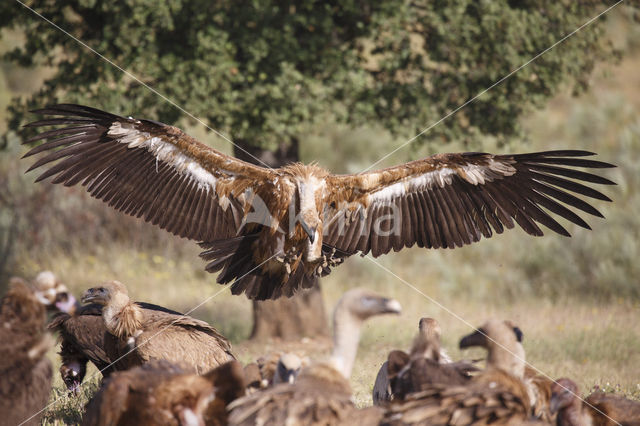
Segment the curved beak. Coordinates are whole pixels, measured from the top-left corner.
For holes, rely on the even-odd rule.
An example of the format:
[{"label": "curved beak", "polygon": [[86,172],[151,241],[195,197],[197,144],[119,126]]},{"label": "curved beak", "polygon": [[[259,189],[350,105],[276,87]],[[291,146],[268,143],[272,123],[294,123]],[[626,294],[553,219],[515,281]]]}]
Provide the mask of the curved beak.
[{"label": "curved beak", "polygon": [[99,298],[99,295],[97,294],[97,290],[93,288],[90,288],[84,292],[81,298],[81,302],[85,304],[87,303],[91,303],[95,301]]},{"label": "curved beak", "polygon": [[486,335],[482,329],[479,329],[474,332],[462,338],[459,343],[459,348],[461,349],[478,346],[482,347],[486,347]]},{"label": "curved beak", "polygon": [[397,300],[393,299],[385,299],[387,298],[383,299],[384,307],[384,312],[386,313],[390,313],[399,314],[402,312],[402,308],[400,304]]},{"label": "curved beak", "polygon": [[300,220],[300,223],[303,229],[308,236],[310,240],[311,243],[315,242],[317,226],[312,228],[302,220]]}]

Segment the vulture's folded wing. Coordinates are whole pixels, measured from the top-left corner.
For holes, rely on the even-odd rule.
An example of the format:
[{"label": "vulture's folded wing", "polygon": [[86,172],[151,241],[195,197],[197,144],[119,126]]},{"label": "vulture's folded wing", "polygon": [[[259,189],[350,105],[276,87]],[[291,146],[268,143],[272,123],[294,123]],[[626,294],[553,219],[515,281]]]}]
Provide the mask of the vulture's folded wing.
[{"label": "vulture's folded wing", "polygon": [[61,104],[34,111],[47,116],[59,116],[30,123],[26,127],[56,126],[61,125],[65,127],[45,131],[25,141],[31,143],[41,140],[48,141],[28,151],[25,157],[46,151],[47,155],[35,162],[29,170],[48,165],[48,169],[38,177],[37,181],[53,176],[53,183],[63,183],[67,186],[83,184],[91,195],[128,214],[139,217],[177,235],[200,241],[213,241],[234,236],[241,225],[244,205],[248,194],[270,176],[268,170],[231,157],[200,143],[177,128],[153,121],[122,117],[84,106]]},{"label": "vulture's folded wing", "polygon": [[[104,341],[106,330],[101,314],[101,308],[99,305],[88,305],[89,309],[82,309],[87,307],[85,306],[81,307],[78,313],[72,316],[65,313],[59,313],[54,316],[48,326],[50,330],[59,332],[62,343],[60,355],[62,356],[63,360],[67,357],[78,354],[82,354],[85,358],[91,361],[100,370],[107,368],[111,365],[111,360],[105,350],[105,345]],[[93,308],[97,306],[98,310]]]},{"label": "vulture's folded wing", "polygon": [[168,314],[164,312],[144,310],[144,332],[136,338],[137,353],[145,360],[164,359],[179,363],[186,363],[186,365],[201,367],[199,373],[202,373],[225,362],[235,359],[231,351],[231,343],[213,327],[207,323],[188,316]]},{"label": "vulture's folded wing", "polygon": [[325,209],[324,243],[337,249],[338,255],[348,255],[356,252],[367,253],[377,256],[415,245],[430,248],[455,248],[490,237],[493,231],[500,233],[517,223],[527,233],[537,236],[544,235],[538,223],[562,235],[569,236],[567,230],[553,218],[550,212],[589,230],[589,225],[571,209],[577,209],[596,216],[603,217],[595,208],[574,194],[606,201],[611,201],[607,196],[580,182],[610,185],[614,183],[607,179],[575,168],[607,168],[615,166],[602,162],[580,158],[594,154],[583,151],[548,151],[518,155],[495,155],[484,153],[441,154],[387,169],[353,175],[332,175],[327,179],[332,191]]}]

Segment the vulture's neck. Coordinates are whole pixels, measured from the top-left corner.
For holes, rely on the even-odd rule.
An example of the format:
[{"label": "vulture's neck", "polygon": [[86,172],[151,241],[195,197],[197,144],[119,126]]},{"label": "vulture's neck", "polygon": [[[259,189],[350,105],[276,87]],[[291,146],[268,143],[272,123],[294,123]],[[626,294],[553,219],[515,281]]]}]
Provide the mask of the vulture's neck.
[{"label": "vulture's neck", "polygon": [[427,338],[424,336],[418,335],[414,340],[410,353],[411,353],[411,359],[417,359],[424,358],[432,360],[436,362],[440,362],[441,353],[439,341],[433,338]]},{"label": "vulture's neck", "polygon": [[334,335],[333,337],[334,345],[331,357],[331,363],[347,380],[350,378],[358,347],[362,322],[361,320],[353,316],[346,308],[340,306],[336,308],[333,319]]},{"label": "vulture's neck", "polygon": [[500,369],[520,379],[524,378],[525,360],[525,354],[522,345],[516,344],[511,347],[507,346],[505,347],[494,345],[488,353],[487,363],[488,367]]},{"label": "vulture's neck", "polygon": [[132,302],[126,294],[119,293],[111,300],[109,304],[104,307],[102,313],[106,328],[110,333],[123,340],[135,335],[137,331],[141,329],[142,321],[142,313],[139,307]]}]

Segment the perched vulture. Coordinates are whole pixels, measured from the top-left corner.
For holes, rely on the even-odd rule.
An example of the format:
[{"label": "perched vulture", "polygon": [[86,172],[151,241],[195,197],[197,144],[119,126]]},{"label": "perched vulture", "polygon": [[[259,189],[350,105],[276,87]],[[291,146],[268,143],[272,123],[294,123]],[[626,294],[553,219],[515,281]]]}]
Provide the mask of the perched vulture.
[{"label": "perched vulture", "polygon": [[479,370],[470,363],[462,361],[454,363],[440,346],[441,329],[437,321],[431,318],[422,318],[419,323],[419,332],[413,343],[410,354],[397,350],[390,353],[388,359],[381,368],[377,376],[373,391],[373,401],[375,405],[381,405],[386,402],[396,399],[403,399],[408,394],[423,390],[437,383],[451,385],[464,385],[471,379],[471,373]]},{"label": "perched vulture", "polygon": [[155,360],[146,364],[124,371],[113,373],[103,384],[100,390],[87,405],[82,425],[93,426],[142,425],[169,426],[173,425],[196,426],[210,425],[221,426],[227,424],[226,405],[244,394],[245,383],[243,377],[242,366],[236,361],[230,361],[202,375],[189,374],[170,362],[162,360]]},{"label": "perched vulture", "polygon": [[450,425],[474,424],[513,425],[528,424],[535,421],[531,415],[531,407],[528,389],[522,379],[524,372],[524,350],[521,344],[522,332],[509,321],[500,321],[492,320],[475,332],[463,338],[460,342],[460,348],[475,346],[485,347],[488,351],[487,368],[473,378],[465,385],[434,384],[422,391],[410,394],[402,401],[393,401],[388,405],[382,425],[410,425],[427,424]]},{"label": "perched vulture", "polygon": [[54,339],[45,331],[46,317],[45,303],[50,303],[45,297],[19,278],[12,278],[8,292],[0,301],[0,423],[8,425],[39,425],[43,410],[47,404],[50,395],[52,383],[52,368],[51,363],[46,356],[46,352],[54,345]]},{"label": "perched vulture", "polygon": [[262,357],[257,360],[257,364],[263,384],[263,388],[274,384],[283,383],[293,383],[298,375],[302,367],[308,365],[308,357],[303,359],[295,353],[289,352],[274,352]]},{"label": "perched vulture", "polygon": [[375,407],[359,411],[351,400],[351,388],[348,382],[356,355],[362,323],[369,317],[387,313],[400,313],[401,307],[397,301],[385,298],[363,289],[354,289],[345,293],[338,303],[333,315],[334,333],[334,347],[328,363],[319,362],[303,368],[293,384],[285,383],[278,384],[264,391],[255,393],[235,401],[229,405],[230,413],[229,420],[231,425],[299,425],[327,425],[376,424],[382,416],[382,410]]},{"label": "perched vulture", "polygon": [[303,359],[293,353],[275,353],[275,352],[259,358],[256,362],[252,362],[244,366],[244,370],[245,380],[247,384],[247,393],[251,393],[255,391],[262,390],[279,383],[294,383],[302,367],[308,365],[308,358]]},{"label": "perched vulture", "polygon": [[263,379],[259,366],[257,362],[252,362],[244,365],[243,371],[246,387],[246,393],[249,394],[263,389],[268,386],[268,381]]},{"label": "perched vulture", "polygon": [[[94,303],[77,307],[71,313],[59,312],[54,315],[47,327],[52,331],[58,333],[61,344],[60,354],[62,362],[60,369],[61,377],[69,390],[75,391],[82,382],[86,373],[86,362],[92,362],[104,377],[108,377],[111,372],[120,369],[127,369],[126,364],[116,363],[117,357],[113,358],[107,355],[106,347],[114,348],[118,346],[118,339],[108,332],[102,318],[102,305]],[[141,302],[136,302],[142,311],[156,311],[178,316],[183,314],[157,305]]]},{"label": "perched vulture", "polygon": [[580,398],[577,384],[568,378],[558,379],[552,386],[551,407],[551,412],[557,412],[557,426],[612,426],[616,425],[629,426],[640,426],[640,402],[628,399],[622,396],[603,392],[594,392],[583,400]]},{"label": "perched vulture", "polygon": [[117,339],[105,340],[105,352],[110,360],[124,358],[117,362],[124,369],[146,363],[153,359],[163,359],[179,365],[183,368],[201,374],[224,363],[236,359],[231,352],[231,346],[227,339],[207,323],[188,316],[157,310],[144,309],[130,300],[125,286],[117,281],[110,281],[99,287],[92,288],[86,291],[82,298],[83,303],[96,303],[103,306],[102,319],[107,331]]},{"label": "perched vulture", "polygon": [[291,164],[275,169],[260,167],[223,154],[195,140],[177,128],[149,120],[122,117],[85,106],[61,104],[34,111],[45,116],[58,116],[30,123],[27,127],[65,125],[27,139],[25,143],[47,140],[24,155],[48,152],[28,170],[48,165],[37,181],[53,176],[53,183],[85,186],[90,194],[122,212],[144,219],[174,234],[201,242],[208,272],[221,271],[217,278],[218,283],[230,283],[233,294],[245,293],[251,299],[276,299],[282,296],[292,296],[308,276],[326,275],[346,258],[357,253],[377,256],[406,247],[453,248],[472,243],[518,225],[531,235],[544,235],[537,223],[565,236],[570,234],[549,213],[553,213],[584,228],[590,228],[572,209],[603,217],[596,209],[573,194],[608,201],[608,197],[579,181],[595,184],[614,184],[607,179],[574,168],[609,168],[611,164],[582,158],[594,154],[586,151],[565,150],[513,155],[496,155],[476,152],[436,155],[390,168],[351,175],[334,175],[316,165]]}]

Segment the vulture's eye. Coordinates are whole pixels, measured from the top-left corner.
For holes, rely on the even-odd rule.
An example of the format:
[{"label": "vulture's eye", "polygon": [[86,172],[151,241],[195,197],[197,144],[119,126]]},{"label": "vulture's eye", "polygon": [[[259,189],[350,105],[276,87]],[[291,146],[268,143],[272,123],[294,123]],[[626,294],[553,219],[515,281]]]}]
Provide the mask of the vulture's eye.
[{"label": "vulture's eye", "polygon": [[522,342],[523,338],[523,332],[517,327],[513,327],[513,330],[515,335],[518,342]]}]

